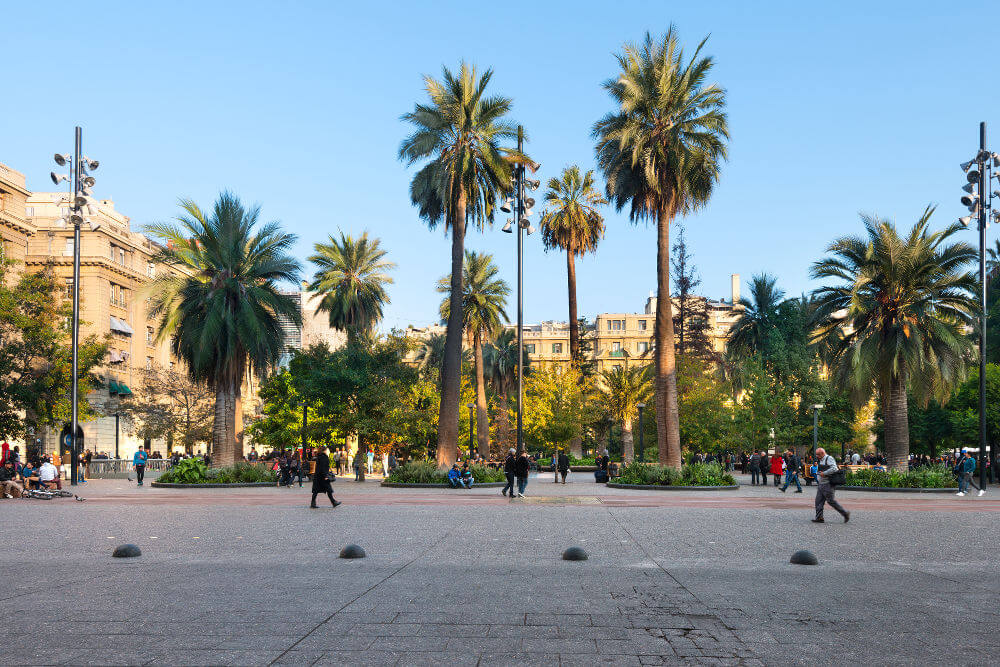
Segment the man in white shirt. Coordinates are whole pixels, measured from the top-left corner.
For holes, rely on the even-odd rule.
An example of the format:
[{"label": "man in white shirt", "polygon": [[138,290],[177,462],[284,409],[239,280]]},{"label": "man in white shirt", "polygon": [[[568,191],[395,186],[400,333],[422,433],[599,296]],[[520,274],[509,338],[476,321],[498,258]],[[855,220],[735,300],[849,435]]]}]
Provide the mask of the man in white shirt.
[{"label": "man in white shirt", "polygon": [[816,479],[817,483],[817,493],[815,501],[815,517],[812,521],[816,523],[823,523],[824,504],[828,504],[843,516],[845,524],[850,518],[850,513],[836,501],[834,489],[828,477],[838,470],[835,458],[827,454],[824,448],[816,448],[817,467]]},{"label": "man in white shirt", "polygon": [[861,457],[859,453],[858,452],[854,452],[851,456],[851,464],[854,465],[859,465],[861,462]]},{"label": "man in white shirt", "polygon": [[39,484],[41,488],[46,489],[54,485],[57,489],[61,489],[61,482],[58,470],[50,461],[49,457],[45,457],[38,471]]}]

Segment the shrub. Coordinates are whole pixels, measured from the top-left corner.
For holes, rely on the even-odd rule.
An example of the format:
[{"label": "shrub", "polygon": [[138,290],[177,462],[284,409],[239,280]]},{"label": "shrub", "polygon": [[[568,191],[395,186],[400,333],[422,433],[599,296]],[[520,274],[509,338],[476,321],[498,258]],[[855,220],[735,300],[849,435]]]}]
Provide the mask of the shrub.
[{"label": "shrub", "polygon": [[911,471],[881,470],[867,469],[854,472],[848,472],[846,476],[846,486],[897,488],[956,488],[958,484],[957,480],[951,470],[946,466],[926,466]]},{"label": "shrub", "polygon": [[694,463],[683,466],[680,470],[665,466],[636,463],[630,463],[623,467],[620,475],[614,482],[625,484],[674,486],[731,486],[736,484],[735,478],[717,464]]},{"label": "shrub", "polygon": [[[429,461],[411,461],[396,468],[385,480],[392,483],[448,484],[447,470],[437,468],[436,463]],[[484,483],[505,481],[505,477],[502,471],[493,469],[480,465],[471,465],[470,470],[476,483]]]},{"label": "shrub", "polygon": [[243,462],[231,466],[209,469],[200,458],[192,458],[182,460],[161,475],[157,481],[168,483],[197,484],[201,483],[216,484],[277,482],[277,473],[266,468]]}]

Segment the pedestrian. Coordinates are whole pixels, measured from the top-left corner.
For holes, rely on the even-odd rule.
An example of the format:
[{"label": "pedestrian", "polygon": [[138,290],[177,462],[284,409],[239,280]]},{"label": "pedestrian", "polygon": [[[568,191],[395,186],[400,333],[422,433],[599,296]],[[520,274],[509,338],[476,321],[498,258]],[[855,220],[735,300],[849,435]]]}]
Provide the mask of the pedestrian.
[{"label": "pedestrian", "polygon": [[388,476],[390,470],[389,465],[389,455],[388,451],[382,453],[382,472],[383,476]]},{"label": "pedestrian", "polygon": [[363,461],[364,453],[359,450],[356,453],[353,460],[353,467],[355,472],[356,480],[354,481],[364,481],[363,475],[364,473],[364,463]]},{"label": "pedestrian", "polygon": [[303,471],[301,462],[297,456],[290,458],[289,465],[289,487],[296,477],[298,478],[298,485],[301,489],[303,485]]},{"label": "pedestrian", "polygon": [[770,465],[770,469],[773,479],[773,483],[775,487],[779,486],[782,476],[785,471],[785,462],[784,458],[776,453],[775,455],[771,457]]},{"label": "pedestrian", "polygon": [[759,453],[755,451],[750,457],[748,463],[751,479],[751,485],[757,485],[760,479],[761,463],[761,458]]},{"label": "pedestrian", "polygon": [[596,457],[595,461],[597,469],[594,474],[595,474],[595,483],[605,483],[609,481],[610,467],[610,459],[609,452],[606,448],[600,456]]},{"label": "pedestrian", "polygon": [[761,484],[765,486],[767,485],[767,475],[770,468],[770,458],[766,451],[760,451],[760,462]]},{"label": "pedestrian", "polygon": [[786,467],[784,484],[779,488],[784,493],[793,481],[797,488],[796,493],[803,493],[798,477],[798,474],[801,462],[798,456],[791,450],[786,453]]},{"label": "pedestrian", "polygon": [[143,482],[144,474],[147,463],[149,457],[144,448],[140,448],[134,455],[133,460],[133,466],[136,473],[137,486],[142,486]]},{"label": "pedestrian", "polygon": [[516,450],[511,447],[503,462],[503,467],[506,479],[506,483],[501,492],[503,496],[507,494],[509,490],[510,496],[512,499],[516,493],[515,486]]},{"label": "pedestrian", "polygon": [[517,497],[523,498],[525,489],[528,481],[528,477],[530,466],[529,458],[526,452],[521,452],[515,462],[514,472],[517,479]]},{"label": "pedestrian", "polygon": [[325,493],[330,500],[333,507],[338,507],[341,503],[333,498],[331,482],[329,477],[330,467],[330,460],[326,453],[326,447],[321,445],[317,448],[316,463],[316,471],[312,481],[312,498],[310,508],[317,508],[316,501],[318,494]]},{"label": "pedestrian", "polygon": [[824,507],[827,503],[843,516],[845,524],[850,520],[850,512],[843,508],[835,498],[834,486],[831,482],[831,476],[839,470],[835,458],[827,454],[824,448],[816,448],[817,466],[816,480],[817,484],[817,493],[815,503],[815,517],[811,522],[818,523],[824,523]]},{"label": "pedestrian", "polygon": [[980,488],[974,479],[973,474],[976,469],[976,462],[974,458],[968,455],[968,450],[964,447],[961,452],[958,460],[954,467],[954,470],[958,476],[959,482],[959,491],[955,494],[959,496],[964,496],[970,484],[978,490],[978,496],[985,495],[985,489]]},{"label": "pedestrian", "polygon": [[367,475],[372,475],[373,473],[374,456],[374,452],[369,449],[366,454],[367,470]]},{"label": "pedestrian", "polygon": [[561,478],[562,484],[566,484],[566,479],[569,469],[569,459],[566,453],[559,449],[557,458],[558,466],[558,473]]}]

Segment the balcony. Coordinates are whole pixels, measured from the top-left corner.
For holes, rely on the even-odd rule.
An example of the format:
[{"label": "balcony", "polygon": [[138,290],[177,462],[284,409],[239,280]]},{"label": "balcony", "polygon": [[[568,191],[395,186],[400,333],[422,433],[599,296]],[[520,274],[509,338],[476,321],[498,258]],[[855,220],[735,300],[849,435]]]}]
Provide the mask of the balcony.
[{"label": "balcony", "polygon": [[619,350],[617,351],[613,351],[609,353],[609,357],[612,358],[625,358],[627,353],[623,350]]}]

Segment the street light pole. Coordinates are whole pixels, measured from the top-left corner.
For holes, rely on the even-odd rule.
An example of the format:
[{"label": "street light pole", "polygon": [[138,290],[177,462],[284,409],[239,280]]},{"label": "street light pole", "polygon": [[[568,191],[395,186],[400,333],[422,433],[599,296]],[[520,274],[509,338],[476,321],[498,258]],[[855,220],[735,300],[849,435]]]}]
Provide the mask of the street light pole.
[{"label": "street light pole", "polygon": [[119,435],[120,415],[116,411],[115,416],[116,423],[115,434],[115,460],[119,459]]},{"label": "street light pole", "polygon": [[[515,185],[515,198],[517,230],[516,252],[517,256],[517,331],[518,349],[517,372],[517,390],[518,394],[517,407],[516,438],[517,453],[519,457],[524,451],[523,430],[523,358],[524,354],[523,331],[523,231],[521,221],[524,212],[523,195],[524,166],[521,162],[516,170]],[[519,125],[517,148],[519,153],[523,153],[523,127]]]},{"label": "street light pole", "polygon": [[76,125],[72,173],[73,187],[72,208],[75,214],[72,219],[74,229],[73,288],[71,352],[72,360],[71,385],[71,485],[77,485],[78,481],[79,454],[77,437],[78,421],[78,354],[79,332],[79,294],[80,268],[81,208],[78,202],[79,196],[82,153],[82,128]]},{"label": "street light pole", "polygon": [[468,459],[472,459],[472,454],[474,450],[474,412],[475,404],[470,402],[467,406],[469,410],[469,452]]},{"label": "street light pole", "polygon": [[308,407],[307,403],[303,401],[301,404],[302,408],[302,422],[303,422],[301,434],[301,452],[299,456],[300,462],[302,456],[304,456],[307,440],[306,436],[308,420],[308,412],[307,414]]},{"label": "street light pole", "polygon": [[637,404],[638,412],[639,439],[638,454],[639,463],[644,461],[643,453],[644,453],[643,420],[643,411],[645,407],[644,403]]}]

